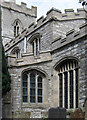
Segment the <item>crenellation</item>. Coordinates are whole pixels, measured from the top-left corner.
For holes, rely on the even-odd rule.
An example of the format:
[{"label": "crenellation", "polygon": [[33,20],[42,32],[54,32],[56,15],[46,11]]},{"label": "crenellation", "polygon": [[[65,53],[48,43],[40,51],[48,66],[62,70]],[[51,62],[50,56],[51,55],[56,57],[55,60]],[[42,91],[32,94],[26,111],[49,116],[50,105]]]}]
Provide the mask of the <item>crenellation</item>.
[{"label": "crenellation", "polygon": [[34,18],[37,18],[37,7],[35,6],[31,6],[32,15],[36,17]]},{"label": "crenellation", "polygon": [[76,15],[74,16],[79,16],[81,14],[77,12],[73,13]]},{"label": "crenellation", "polygon": [[47,17],[45,17],[42,22],[45,22],[47,19]]},{"label": "crenellation", "polygon": [[35,23],[34,21],[33,23],[32,23],[28,26],[29,30],[31,27],[34,27]]},{"label": "crenellation", "polygon": [[26,6],[27,4],[23,2],[21,2],[21,6],[22,8],[26,8]]},{"label": "crenellation", "polygon": [[74,10],[72,9],[65,9],[65,13],[74,13]]},{"label": "crenellation", "polygon": [[66,33],[66,36],[68,36],[68,35],[73,33],[73,32],[76,30],[72,29]]},{"label": "crenellation", "polygon": [[86,21],[85,23],[81,24],[79,28],[81,29],[82,28],[86,26],[87,26],[87,25]]},{"label": "crenellation", "polygon": [[42,24],[44,17],[45,16],[41,16],[38,20],[37,18],[37,25],[38,25]]},{"label": "crenellation", "polygon": [[37,7],[32,6],[30,10],[30,8],[27,8],[27,4],[23,2],[21,2],[21,5],[16,4],[16,2],[10,2],[4,1],[6,2],[2,2],[1,6],[2,4],[2,7],[9,9],[8,10],[16,11],[20,13],[23,13],[27,15],[37,17]]},{"label": "crenellation", "polygon": [[62,16],[61,11],[57,9],[53,8],[51,9],[46,13],[47,17],[48,20],[50,17],[54,17],[61,18]]},{"label": "crenellation", "polygon": [[78,36],[80,33],[80,31],[76,31],[74,34],[74,37]]},{"label": "crenellation", "polygon": [[68,14],[64,13],[63,12],[62,17],[67,17],[67,15]]},{"label": "crenellation", "polygon": [[21,33],[23,33],[28,29],[26,28],[24,29],[23,29]]}]

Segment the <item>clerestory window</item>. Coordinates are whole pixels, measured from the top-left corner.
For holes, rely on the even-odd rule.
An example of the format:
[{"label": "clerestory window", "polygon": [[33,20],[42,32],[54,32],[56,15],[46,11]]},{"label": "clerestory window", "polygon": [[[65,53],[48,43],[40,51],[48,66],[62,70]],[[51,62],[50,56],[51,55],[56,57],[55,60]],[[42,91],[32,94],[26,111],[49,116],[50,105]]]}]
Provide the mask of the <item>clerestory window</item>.
[{"label": "clerestory window", "polygon": [[78,108],[78,79],[79,75],[78,77],[79,71],[78,66],[78,62],[74,60],[67,60],[63,62],[62,62],[59,67],[58,69],[59,83],[59,105],[60,107],[64,107],[68,109],[71,108]]},{"label": "clerestory window", "polygon": [[39,52],[41,47],[40,42],[40,38],[35,38],[31,44],[32,44],[32,51],[34,56],[38,56],[39,54]]},{"label": "clerestory window", "polygon": [[37,73],[38,72],[32,71],[28,73],[24,73],[22,76],[22,100],[23,102],[36,103],[42,103],[43,101],[43,79],[42,75]]}]

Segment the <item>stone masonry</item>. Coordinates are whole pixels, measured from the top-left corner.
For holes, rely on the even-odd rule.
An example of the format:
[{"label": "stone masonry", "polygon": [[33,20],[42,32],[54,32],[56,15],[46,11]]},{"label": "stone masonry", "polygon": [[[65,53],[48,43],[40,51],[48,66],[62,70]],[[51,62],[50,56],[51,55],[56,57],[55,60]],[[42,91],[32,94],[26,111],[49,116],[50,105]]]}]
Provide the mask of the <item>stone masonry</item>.
[{"label": "stone masonry", "polygon": [[[74,60],[78,61],[79,68],[79,72],[78,93],[78,107],[83,107],[84,101],[87,96],[87,72],[86,74],[87,68],[87,25],[86,21],[87,17],[87,11],[81,8],[77,9],[77,10],[76,14],[73,9],[66,9],[64,13],[57,9],[53,8],[47,12],[46,17],[41,16],[36,22],[34,22],[36,16],[35,12],[33,13],[31,12],[37,8],[32,7],[34,8],[28,11],[32,11],[28,13],[33,15],[27,15],[27,18],[24,12],[23,16],[22,13],[16,15],[15,11],[13,11],[14,6],[15,7],[17,7],[18,11],[21,9],[19,6],[15,5],[12,3],[3,3],[2,8],[3,8],[3,4],[4,5],[8,7],[13,4],[12,8],[8,8],[14,13],[12,14],[6,9],[1,10],[3,15],[2,18],[3,27],[2,28],[4,32],[1,34],[6,33],[6,35],[11,36],[4,44],[5,51],[7,55],[7,59],[9,70],[11,77],[12,80],[11,85],[11,89],[12,109],[13,117],[17,119],[18,113],[22,113],[24,112],[29,114],[30,118],[42,118],[47,112],[50,107],[59,107],[59,84],[58,69],[60,65],[64,61],[68,60],[69,61]],[[43,74],[44,78],[43,79],[43,102],[41,103],[33,103],[29,102],[27,103],[23,103],[22,98],[22,75],[24,72],[28,72],[32,71],[33,70],[39,73]],[[4,30],[5,21],[3,20],[6,16],[3,12],[3,10],[5,10],[9,12],[9,16],[12,18],[10,22],[12,24],[16,17],[20,19],[23,24],[24,27],[18,36],[14,37],[12,37],[11,32],[13,28],[9,28],[8,33],[7,32],[7,25],[5,29]],[[37,38],[41,39],[39,44],[40,48],[38,51],[38,55],[34,55],[32,49],[32,41]],[[20,51],[20,56],[18,59],[15,54],[12,54],[12,51],[17,47]],[[25,5],[23,2],[21,6]],[[23,13],[24,11],[26,9],[23,9]],[[11,16],[14,15],[14,18]],[[30,95],[30,92],[27,94]],[[8,19],[8,23],[9,25],[9,21]],[[34,48],[36,51],[35,47],[34,45]],[[26,20],[27,22],[24,21]],[[74,109],[76,108],[71,108]]]}]

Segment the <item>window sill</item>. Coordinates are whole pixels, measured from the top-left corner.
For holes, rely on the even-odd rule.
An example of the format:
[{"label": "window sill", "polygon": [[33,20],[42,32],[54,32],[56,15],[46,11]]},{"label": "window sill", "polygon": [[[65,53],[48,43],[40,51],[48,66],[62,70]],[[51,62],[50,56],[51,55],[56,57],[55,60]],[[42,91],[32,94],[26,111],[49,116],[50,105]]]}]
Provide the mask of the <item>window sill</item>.
[{"label": "window sill", "polygon": [[22,108],[47,108],[49,106],[47,104],[41,103],[22,103]]},{"label": "window sill", "polygon": [[40,56],[34,56],[35,59],[40,59]]}]

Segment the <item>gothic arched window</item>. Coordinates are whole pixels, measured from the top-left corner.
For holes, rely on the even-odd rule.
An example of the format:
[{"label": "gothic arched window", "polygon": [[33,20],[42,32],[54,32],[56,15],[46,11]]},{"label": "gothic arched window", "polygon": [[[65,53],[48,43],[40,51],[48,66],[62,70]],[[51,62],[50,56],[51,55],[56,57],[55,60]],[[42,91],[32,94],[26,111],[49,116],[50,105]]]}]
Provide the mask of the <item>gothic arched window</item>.
[{"label": "gothic arched window", "polygon": [[23,24],[22,24],[21,20],[17,19],[13,22],[12,26],[13,26],[14,37],[15,37],[21,32],[23,28]]},{"label": "gothic arched window", "polygon": [[33,55],[38,56],[40,49],[40,38],[35,38],[31,44],[32,44],[32,49]]},{"label": "gothic arched window", "polygon": [[[43,79],[42,75],[35,71],[31,71],[28,73],[27,74],[28,77],[24,76],[26,74],[23,74],[22,81],[24,81],[24,78],[27,82],[26,81],[27,86],[26,84],[27,89],[26,87],[27,93],[26,91],[27,95],[29,95],[26,99],[25,101],[25,96],[22,90],[23,102],[36,103],[42,103],[43,101]],[[23,83],[22,85],[23,90],[24,88]],[[28,98],[28,102],[27,100]]]},{"label": "gothic arched window", "polygon": [[36,33],[30,37],[29,42],[29,46],[30,50],[29,51],[33,53],[34,56],[38,56],[41,49],[41,37],[40,33]]},{"label": "gothic arched window", "polygon": [[59,105],[60,107],[64,107],[68,109],[71,108],[78,108],[78,62],[75,60],[66,60],[61,63],[60,64],[58,68],[59,84]]},{"label": "gothic arched window", "polygon": [[14,27],[14,37],[16,37],[19,33],[19,31],[20,27],[18,26],[20,26],[18,21],[16,21]]},{"label": "gothic arched window", "polygon": [[20,51],[18,47],[16,47],[12,50],[11,54],[13,54],[17,57],[15,58],[20,58]]}]

